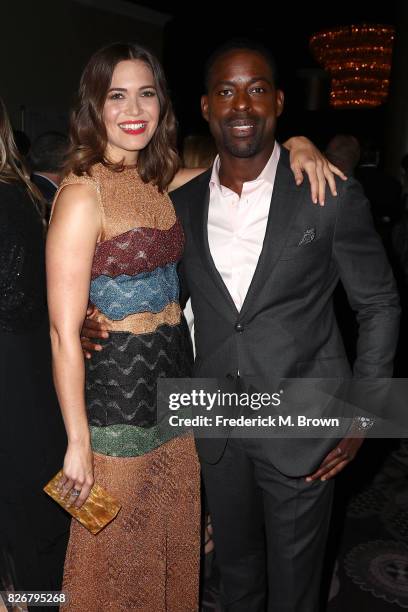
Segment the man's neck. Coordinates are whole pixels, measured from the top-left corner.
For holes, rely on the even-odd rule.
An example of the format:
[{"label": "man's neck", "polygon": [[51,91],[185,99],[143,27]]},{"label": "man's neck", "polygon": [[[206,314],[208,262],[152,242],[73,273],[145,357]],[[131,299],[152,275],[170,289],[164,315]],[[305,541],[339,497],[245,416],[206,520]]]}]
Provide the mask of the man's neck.
[{"label": "man's neck", "polygon": [[254,180],[259,176],[265,167],[271,156],[274,148],[274,142],[271,147],[255,156],[245,158],[232,156],[229,152],[219,151],[220,162],[219,173],[220,184],[230,189],[240,195],[242,191],[243,183]]}]

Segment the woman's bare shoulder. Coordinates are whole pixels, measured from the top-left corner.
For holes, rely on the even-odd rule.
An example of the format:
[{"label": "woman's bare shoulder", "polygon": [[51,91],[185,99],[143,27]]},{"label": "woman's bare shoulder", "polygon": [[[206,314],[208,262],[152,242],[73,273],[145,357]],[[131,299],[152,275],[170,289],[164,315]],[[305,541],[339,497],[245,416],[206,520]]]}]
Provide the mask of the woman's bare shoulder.
[{"label": "woman's bare shoulder", "polygon": [[56,195],[53,203],[50,224],[57,218],[66,220],[69,217],[81,217],[85,219],[94,217],[99,218],[99,203],[98,194],[92,184],[83,183],[62,183]]}]

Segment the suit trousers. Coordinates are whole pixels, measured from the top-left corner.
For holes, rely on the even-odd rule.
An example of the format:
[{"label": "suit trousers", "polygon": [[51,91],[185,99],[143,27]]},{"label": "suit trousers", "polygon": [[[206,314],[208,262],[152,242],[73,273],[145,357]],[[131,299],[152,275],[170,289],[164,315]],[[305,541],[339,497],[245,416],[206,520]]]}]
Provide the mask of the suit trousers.
[{"label": "suit trousers", "polygon": [[[202,473],[213,526],[217,560],[221,576],[221,600],[227,612],[318,612],[322,567],[330,519],[334,481],[306,483],[305,478],[286,477],[276,469],[262,451],[262,446],[254,439],[229,438],[222,458],[215,465],[201,461]],[[296,453],[296,439],[293,446]]]}]

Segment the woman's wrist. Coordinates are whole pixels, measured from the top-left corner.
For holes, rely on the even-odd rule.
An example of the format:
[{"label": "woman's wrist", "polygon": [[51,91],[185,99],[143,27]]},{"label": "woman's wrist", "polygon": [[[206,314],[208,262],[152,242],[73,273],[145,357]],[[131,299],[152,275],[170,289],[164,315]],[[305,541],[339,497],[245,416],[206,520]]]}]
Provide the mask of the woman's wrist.
[{"label": "woman's wrist", "polygon": [[287,150],[291,151],[293,148],[310,144],[310,142],[306,137],[302,136],[295,136],[286,140],[283,144],[283,145]]},{"label": "woman's wrist", "polygon": [[91,444],[90,435],[90,433],[88,429],[87,432],[80,433],[76,433],[71,435],[68,435],[68,441],[69,445],[73,446],[86,448],[90,448]]}]

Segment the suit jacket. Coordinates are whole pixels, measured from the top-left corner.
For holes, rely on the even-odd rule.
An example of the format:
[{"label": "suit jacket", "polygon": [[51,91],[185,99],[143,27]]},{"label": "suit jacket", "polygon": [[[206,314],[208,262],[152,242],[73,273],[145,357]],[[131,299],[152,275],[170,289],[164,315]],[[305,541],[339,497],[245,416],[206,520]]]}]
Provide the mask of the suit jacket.
[{"label": "suit jacket", "polygon": [[[325,206],[312,205],[308,180],[296,187],[290,167],[288,151],[282,148],[273,191],[263,248],[242,309],[238,311],[211,257],[207,229],[210,170],[170,194],[184,228],[186,239],[185,254],[179,271],[185,299],[190,294],[195,321],[196,358],[194,376],[202,378],[221,377],[261,377],[267,380],[280,380],[286,378],[332,378],[351,377],[351,371],[333,309],[333,291],[341,278],[359,325],[357,356],[353,370],[354,377],[392,377],[393,359],[398,336],[399,300],[391,270],[379,237],[375,231],[368,203],[359,184],[353,179],[337,182],[338,197],[327,194]],[[312,472],[335,443],[332,439],[274,439],[258,440],[265,448],[265,453],[278,469],[287,475],[298,476]],[[202,459],[216,463],[224,450],[225,440],[198,439],[197,447]]]},{"label": "suit jacket", "polygon": [[31,180],[38,188],[42,194],[44,198],[50,207],[52,203],[57,190],[57,187],[48,179],[34,172],[31,176]]}]

